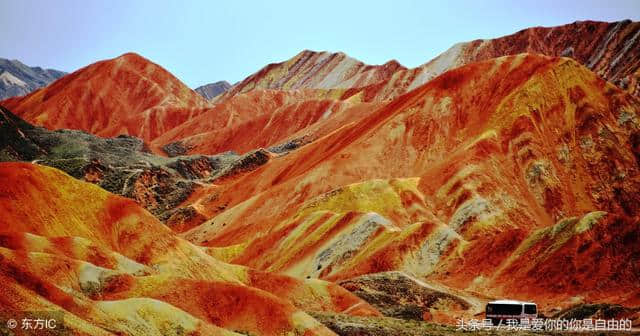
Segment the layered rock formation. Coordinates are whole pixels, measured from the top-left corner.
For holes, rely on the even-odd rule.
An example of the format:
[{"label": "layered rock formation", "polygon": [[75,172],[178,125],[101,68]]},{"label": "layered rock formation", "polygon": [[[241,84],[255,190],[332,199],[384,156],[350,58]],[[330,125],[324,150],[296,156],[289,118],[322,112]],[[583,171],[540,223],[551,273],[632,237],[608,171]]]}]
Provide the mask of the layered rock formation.
[{"label": "layered rock formation", "polygon": [[272,89],[284,90],[299,89],[345,89],[342,99],[358,94],[366,101],[390,99],[414,89],[446,71],[467,64],[502,56],[523,53],[534,53],[549,56],[571,57],[587,67],[603,78],[615,84],[633,95],[638,96],[639,87],[640,65],[638,61],[638,46],[640,42],[640,23],[627,20],[612,23],[589,21],[580,21],[561,26],[528,28],[514,34],[494,39],[476,40],[457,44],[432,60],[416,68],[408,69],[394,60],[378,66],[366,65],[341,53],[314,52],[306,50],[286,62],[270,64],[236,85],[222,97],[228,97],[253,90]]},{"label": "layered rock formation", "polygon": [[[601,76],[634,95],[637,93],[639,67],[637,49],[640,24],[627,21],[608,23],[584,21],[551,28],[531,28],[498,39],[473,41],[459,44],[424,65],[409,70],[394,60],[381,65],[367,65],[342,53],[304,51],[287,61],[268,65],[216,97],[213,108],[201,97],[159,66],[135,54],[127,54],[115,59],[100,62],[78,71],[56,85],[25,97],[7,100],[2,104],[27,121],[50,129],[65,128],[79,129],[101,136],[133,135],[153,144],[151,150],[166,155],[163,147],[184,140],[185,153],[212,154],[231,150],[241,152],[261,147],[275,146],[310,134],[293,134],[341,108],[332,106],[365,102],[376,104],[388,101],[417,88],[441,73],[458,66],[495,57],[526,52],[554,56],[572,57]],[[296,115],[298,119],[287,130],[273,130],[274,124],[267,121],[282,114],[283,110],[287,117]],[[239,133],[262,131],[261,140],[248,143]],[[339,126],[331,124],[320,136]],[[345,117],[336,125],[353,120]]]},{"label": "layered rock formation", "polygon": [[[213,219],[183,234],[186,239],[197,243],[216,247],[244,245],[230,261],[296,276],[338,280],[371,273],[398,270],[456,288],[498,296],[535,299],[550,308],[575,296],[589,301],[608,300],[638,304],[637,254],[638,216],[637,199],[640,186],[637,152],[638,101],[571,59],[522,54],[472,64],[448,72],[362,118],[268,164],[261,169],[215,188],[216,197],[198,200],[198,208]],[[606,265],[595,263],[582,264],[596,255],[608,255]],[[536,277],[533,268],[547,271]],[[566,272],[570,264],[574,272]]]},{"label": "layered rock formation", "polygon": [[64,128],[82,130],[100,136],[108,137],[123,134],[136,136],[148,141],[201,113],[208,104],[205,99],[185,85],[163,68],[134,53],[128,53],[117,58],[96,63],[76,71],[49,86],[23,97],[13,98],[2,102],[2,105],[28,122],[51,129],[59,129]]},{"label": "layered rock formation", "polygon": [[[128,136],[119,136],[115,138],[102,138],[75,130],[63,130],[51,131],[41,127],[34,127],[0,106],[0,161],[24,161],[37,163],[57,168],[76,178],[96,184],[108,191],[133,199],[161,220],[172,226],[193,219],[193,215],[184,219],[184,210],[176,213],[178,206],[187,199],[197,185],[209,185],[215,180],[247,172],[264,164],[270,159],[270,154],[263,150],[241,155],[229,152],[213,156],[198,155],[167,158],[152,154],[140,139]],[[180,219],[178,223],[172,218],[174,214]]]},{"label": "layered rock formation", "polygon": [[312,89],[347,89],[360,88],[389,80],[393,74],[406,68],[394,60],[378,66],[367,65],[342,53],[317,52],[305,50],[286,62],[270,64],[245,79],[226,92],[222,98],[228,97],[254,90],[274,89],[279,90]]},{"label": "layered rock formation", "polygon": [[356,120],[381,104],[377,103],[360,103],[356,101],[342,101],[331,96],[331,91],[317,90],[299,90],[291,91],[269,90],[258,90],[235,96],[218,103],[212,108],[178,126],[152,141],[150,146],[157,152],[164,152],[172,155],[171,148],[180,147],[183,154],[212,154],[229,151],[243,153],[256,148],[287,145],[285,143],[297,143],[301,145],[320,137],[334,130],[344,123]]},{"label": "layered rock formation", "polygon": [[479,40],[457,44],[433,60],[424,65],[424,73],[437,75],[449,69],[462,65],[506,55],[512,55],[525,52],[554,56],[570,57],[581,63],[601,77],[613,83],[617,86],[637,97],[640,96],[640,71],[639,67],[640,45],[640,22],[625,21],[611,22],[580,21],[566,25],[554,27],[537,27],[522,30],[514,34],[495,39]]},{"label": "layered rock formation", "polygon": [[[305,51],[288,61],[266,66],[209,103],[153,63],[133,54],[94,64],[26,97],[7,100],[0,114],[0,158],[4,161],[30,161],[58,168],[95,185],[78,182],[54,169],[32,164],[0,163],[0,218],[7,229],[0,272],[5,290],[0,296],[10,308],[61,307],[70,314],[71,327],[85,332],[162,333],[160,325],[208,334],[236,331],[261,335],[304,334],[383,335],[447,334],[453,330],[423,322],[454,324],[457,318],[482,318],[484,303],[496,297],[535,301],[546,316],[617,316],[640,321],[640,103],[637,98],[637,22],[581,22],[553,28],[531,28],[503,38],[462,43],[422,66],[409,70],[394,61],[371,67],[341,54]],[[140,137],[99,138],[84,132],[36,128],[28,123],[54,128],[71,127],[102,136],[133,134]],[[89,279],[74,276],[81,267],[98,268]],[[107,257],[97,260],[84,251],[93,246]],[[68,240],[73,242],[72,254],[56,250]],[[97,186],[133,198],[136,203],[108,194]],[[20,266],[14,259],[25,256],[39,260]],[[164,226],[140,205],[170,225]]]},{"label": "layered rock formation", "polygon": [[99,335],[127,334],[134,335],[155,335],[200,333],[214,335],[237,335],[233,331],[264,335],[302,334],[309,335],[334,335],[302,310],[372,316],[379,314],[376,310],[337,285],[317,280],[303,281],[280,275],[273,275],[243,267],[220,262],[195,245],[174,236],[171,231],[132,201],[112,195],[96,186],[78,181],[55,169],[27,163],[0,163],[0,194],[9,198],[0,203],[2,231],[0,242],[0,316],[7,317],[18,311],[54,310],[63,312],[65,327],[73,333]]},{"label": "layered rock formation", "polygon": [[[394,61],[378,66],[366,65],[341,53],[304,51],[287,61],[268,65],[239,83],[216,100],[218,106],[154,140],[154,147],[160,153],[163,146],[177,142],[185,144],[186,152],[212,154],[230,150],[242,152],[258,147],[267,147],[301,139],[315,139],[359,118],[361,111],[369,111],[420,86],[444,72],[459,66],[496,57],[526,52],[552,56],[564,56],[573,58],[599,75],[637,97],[640,64],[638,60],[637,49],[640,24],[627,21],[612,23],[584,21],[558,27],[525,29],[515,34],[495,39],[472,41],[458,44],[433,60],[413,69],[407,69]],[[296,118],[285,122],[277,121],[285,118]],[[371,106],[361,105],[367,101]]]}]

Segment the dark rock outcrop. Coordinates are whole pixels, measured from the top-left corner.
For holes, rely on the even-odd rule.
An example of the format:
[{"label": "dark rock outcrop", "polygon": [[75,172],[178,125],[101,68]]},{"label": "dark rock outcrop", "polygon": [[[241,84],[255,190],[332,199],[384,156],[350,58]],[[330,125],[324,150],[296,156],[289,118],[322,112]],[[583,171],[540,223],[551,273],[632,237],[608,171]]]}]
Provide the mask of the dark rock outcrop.
[{"label": "dark rock outcrop", "polygon": [[437,306],[444,308],[463,311],[468,309],[472,306],[463,299],[430,286],[401,272],[386,272],[365,275],[340,282],[339,284],[374,306],[386,316],[410,320],[424,320],[424,316],[429,314],[429,310]]},{"label": "dark rock outcrop", "polygon": [[173,157],[187,154],[190,148],[188,146],[184,145],[182,141],[176,141],[163,146],[162,149],[169,157]]},{"label": "dark rock outcrop", "polygon": [[247,153],[241,156],[236,160],[225,166],[222,171],[217,177],[228,177],[244,173],[255,169],[263,165],[268,162],[271,156],[270,156],[269,152],[263,149],[260,149]]},{"label": "dark rock outcrop", "polygon": [[0,161],[17,161],[15,160],[25,161],[32,160],[45,152],[43,150],[24,133],[34,129],[34,127],[14,115],[0,106]]},{"label": "dark rock outcrop", "polygon": [[194,90],[205,98],[205,99],[210,100],[229,90],[233,86],[226,81],[218,81],[218,82],[207,84],[199,87]]},{"label": "dark rock outcrop", "polygon": [[178,156],[170,158],[161,157],[150,153],[145,143],[141,139],[123,134],[114,138],[101,138],[76,130],[61,130],[53,131],[31,125],[0,106],[0,161],[28,161],[57,168],[76,178],[99,185],[106,190],[135,200],[161,220],[165,221],[172,216],[182,202],[186,200],[198,184],[204,184],[223,176],[227,177],[252,170],[268,161],[269,155],[263,149],[242,156],[229,152],[213,156]]},{"label": "dark rock outcrop", "polygon": [[289,140],[277,145],[267,148],[270,152],[279,154],[283,154],[296,149],[310,143],[314,140],[312,136],[304,136]]}]

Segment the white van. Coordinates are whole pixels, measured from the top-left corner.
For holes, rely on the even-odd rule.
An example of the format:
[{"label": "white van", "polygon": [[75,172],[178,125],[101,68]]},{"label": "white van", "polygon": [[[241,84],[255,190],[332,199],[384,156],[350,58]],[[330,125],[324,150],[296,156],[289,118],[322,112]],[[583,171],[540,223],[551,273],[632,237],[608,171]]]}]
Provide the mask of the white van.
[{"label": "white van", "polygon": [[488,302],[485,310],[487,319],[491,319],[493,324],[497,325],[502,321],[503,325],[505,320],[510,319],[515,319],[519,321],[523,319],[533,319],[537,318],[537,305],[532,302],[527,302],[512,300],[499,300]]}]

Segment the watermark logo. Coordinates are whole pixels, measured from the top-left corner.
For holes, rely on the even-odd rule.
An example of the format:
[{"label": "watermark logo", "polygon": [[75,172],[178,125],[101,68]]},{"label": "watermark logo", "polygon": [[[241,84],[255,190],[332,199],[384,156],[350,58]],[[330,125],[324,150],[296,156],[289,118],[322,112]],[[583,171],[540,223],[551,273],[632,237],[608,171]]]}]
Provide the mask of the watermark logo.
[{"label": "watermark logo", "polygon": [[632,321],[629,319],[611,319],[607,320],[601,319],[548,319],[536,318],[532,319],[524,318],[522,319],[504,319],[494,324],[491,319],[485,319],[481,320],[473,319],[468,320],[458,319],[456,324],[457,330],[464,331],[506,330],[513,331],[547,331],[563,331],[576,332],[599,331],[632,331]]},{"label": "watermark logo", "polygon": [[18,323],[15,319],[9,319],[7,322],[7,328],[11,329],[15,329],[17,327]]},{"label": "watermark logo", "polygon": [[64,313],[61,311],[26,311],[24,312],[15,312],[8,316],[2,316],[6,318],[0,321],[4,327],[10,331],[17,332],[22,332],[26,334],[36,334],[40,331],[51,331],[64,329]]}]

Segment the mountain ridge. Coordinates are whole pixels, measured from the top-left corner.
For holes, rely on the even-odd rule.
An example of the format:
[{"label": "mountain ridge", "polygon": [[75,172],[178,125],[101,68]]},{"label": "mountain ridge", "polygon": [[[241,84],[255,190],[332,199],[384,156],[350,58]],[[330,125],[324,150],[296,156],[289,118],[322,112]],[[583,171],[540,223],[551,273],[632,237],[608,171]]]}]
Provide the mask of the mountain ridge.
[{"label": "mountain ridge", "polygon": [[[347,85],[351,90],[362,91],[371,91],[374,99],[389,99],[423,84],[445,71],[465,64],[490,58],[527,52],[553,56],[565,56],[575,58],[601,76],[638,97],[640,65],[637,61],[637,48],[632,47],[640,42],[640,22],[625,20],[616,22],[580,21],[558,26],[525,28],[515,33],[492,39],[478,39],[466,42],[459,42],[441,54],[421,65],[414,68],[406,68],[396,61],[391,60],[381,65],[367,65],[341,52],[335,52],[304,50],[292,58],[282,62],[269,64],[237,84],[221,98],[228,97],[251,89],[342,88]],[[331,74],[334,69],[341,66],[347,68],[351,67],[346,78],[329,77],[330,81],[309,81],[305,76],[311,72],[320,74],[320,79]],[[573,36],[581,36],[577,43]],[[618,53],[610,55],[609,49]],[[610,68],[606,68],[609,63],[615,64]]]},{"label": "mountain ridge", "polygon": [[160,66],[135,53],[126,53],[116,58],[97,62],[80,69],[62,78],[51,85],[23,97],[15,97],[0,102],[14,113],[29,122],[52,129],[62,128],[83,130],[96,135],[108,137],[123,134],[136,136],[148,141],[196,115],[209,106],[208,102],[202,97]]},{"label": "mountain ridge", "polygon": [[[638,61],[639,54],[637,46],[640,41],[640,23],[629,20],[606,22],[587,20],[574,22],[566,25],[544,27],[540,26],[523,29],[515,33],[492,39],[479,39],[458,43],[437,57],[421,66],[435,74],[447,69],[472,62],[484,60],[494,57],[509,55],[525,52],[538,53],[550,56],[564,56],[573,58],[602,77],[634,95],[639,98],[638,79],[640,75],[640,65]],[[436,66],[440,62],[444,64]]]},{"label": "mountain ridge", "polygon": [[68,73],[52,69],[44,69],[40,67],[30,67],[17,60],[11,60],[0,58],[0,100],[2,100],[16,96],[22,96],[47,85],[67,74]]},{"label": "mountain ridge", "polygon": [[[59,84],[38,94],[2,101],[8,108],[31,123],[52,128],[68,128],[81,129],[100,136],[127,134],[139,137],[149,143],[177,128],[174,133],[182,134],[183,139],[201,137],[208,132],[217,132],[217,128],[230,120],[228,111],[218,115],[211,107],[252,91],[271,90],[291,91],[300,90],[314,90],[318,95],[307,98],[359,102],[387,102],[425,83],[444,71],[473,61],[520,52],[529,52],[560,56],[573,49],[571,56],[637,97],[638,78],[640,71],[637,52],[640,48],[632,48],[640,39],[640,23],[625,21],[611,23],[584,21],[566,25],[546,28],[542,27],[531,28],[495,39],[477,40],[457,44],[434,59],[418,67],[410,69],[393,60],[381,65],[367,65],[341,52],[334,53],[305,50],[288,60],[268,65],[233,86],[210,102],[193,96],[193,92],[162,68],[145,59],[145,64],[172,79],[168,81],[178,91],[145,106],[137,106],[141,102],[133,102],[126,84],[115,87],[107,94],[92,88],[83,90],[98,96],[93,100],[85,93],[84,101],[78,101],[77,95],[69,92],[88,85],[67,79],[70,87],[66,88]],[[186,123],[204,113],[206,124],[217,125],[216,128],[204,129],[199,125],[197,132],[188,133]],[[84,114],[66,117],[72,109],[77,110],[91,108],[94,114],[91,119],[82,120]],[[162,147],[181,140],[172,136],[168,142],[156,141],[153,150],[163,155]],[[235,150],[214,139],[217,143],[209,144],[203,147]],[[154,91],[161,86],[152,81],[148,84]],[[127,53],[120,58],[97,63],[109,62],[116,63],[118,59],[126,58]],[[572,36],[579,36],[583,38],[577,43]],[[83,106],[97,103],[102,106]],[[141,77],[135,80],[147,81]],[[111,116],[101,115],[106,112]]]}]

